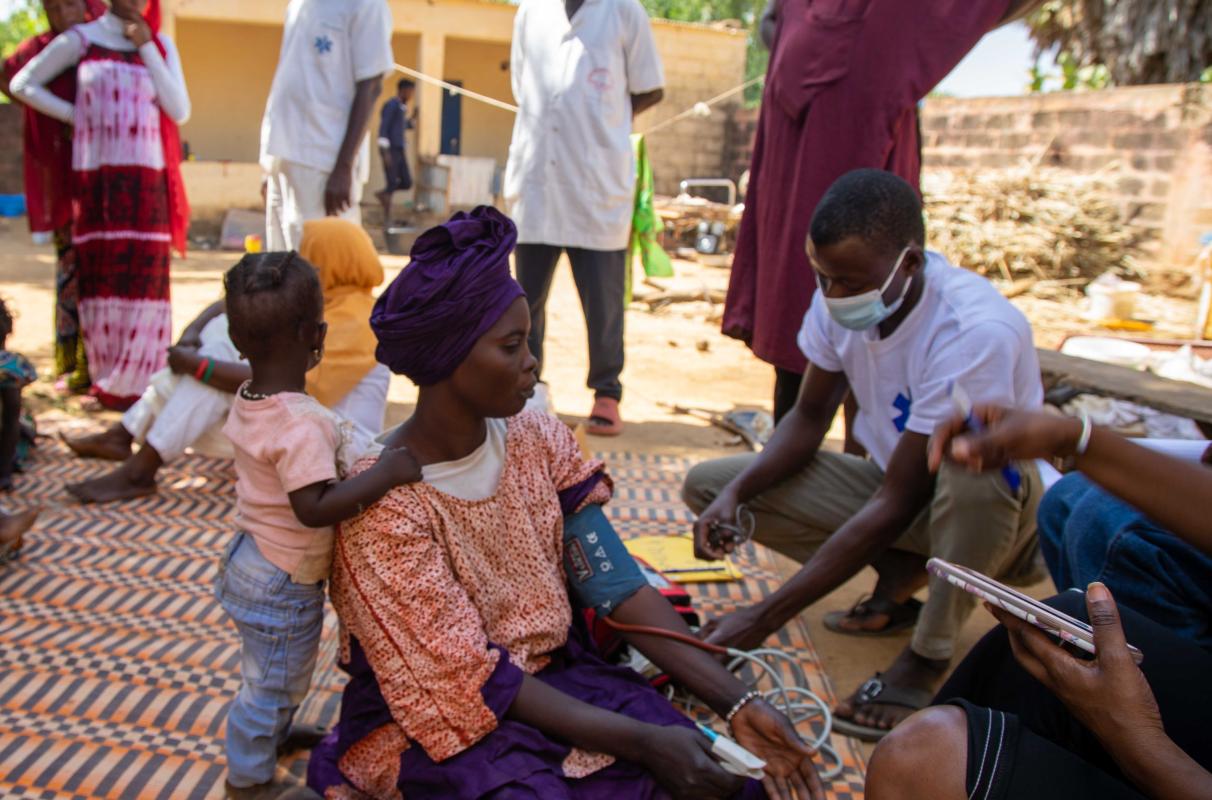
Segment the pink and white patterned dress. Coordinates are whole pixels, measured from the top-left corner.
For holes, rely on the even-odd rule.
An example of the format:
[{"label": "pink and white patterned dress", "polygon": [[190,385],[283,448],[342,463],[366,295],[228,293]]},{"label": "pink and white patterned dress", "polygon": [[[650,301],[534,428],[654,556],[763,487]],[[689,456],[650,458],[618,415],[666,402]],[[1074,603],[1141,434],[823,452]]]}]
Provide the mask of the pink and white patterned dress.
[{"label": "pink and white patterned dress", "polygon": [[169,196],[161,129],[161,114],[152,77],[136,51],[126,52],[105,48],[75,31],[82,51],[78,67],[73,150],[75,213],[73,240],[77,254],[81,321],[95,394],[109,407],[125,408],[145,391],[151,375],[163,367],[172,332],[169,281],[171,237]]}]

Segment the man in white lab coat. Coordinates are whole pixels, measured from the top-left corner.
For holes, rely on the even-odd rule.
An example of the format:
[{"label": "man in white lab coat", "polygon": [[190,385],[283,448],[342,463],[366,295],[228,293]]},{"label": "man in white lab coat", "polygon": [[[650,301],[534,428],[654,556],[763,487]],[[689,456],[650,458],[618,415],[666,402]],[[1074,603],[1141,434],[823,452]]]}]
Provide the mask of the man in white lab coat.
[{"label": "man in white lab coat", "polygon": [[519,106],[506,175],[505,194],[519,231],[516,259],[517,276],[529,299],[532,319],[530,347],[542,367],[546,300],[560,253],[567,252],[586,318],[589,344],[589,386],[596,394],[587,432],[598,435],[616,435],[623,430],[618,406],[622,396],[624,294],[627,247],[634,201],[635,170],[630,139],[633,116],[661,101],[664,76],[646,12],[637,0],[523,0],[516,15],[511,59],[514,96]]}]

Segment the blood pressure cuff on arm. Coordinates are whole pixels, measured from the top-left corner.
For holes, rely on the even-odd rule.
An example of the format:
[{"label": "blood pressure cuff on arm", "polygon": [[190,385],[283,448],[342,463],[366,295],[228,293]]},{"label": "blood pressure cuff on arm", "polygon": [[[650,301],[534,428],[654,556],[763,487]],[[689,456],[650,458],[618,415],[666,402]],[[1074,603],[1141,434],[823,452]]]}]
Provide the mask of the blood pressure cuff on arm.
[{"label": "blood pressure cuff on arm", "polygon": [[598,504],[590,504],[580,511],[564,517],[564,566],[573,601],[585,608],[591,608],[600,615],[609,615],[637,591],[648,584],[639,567],[624,546],[617,533]]}]

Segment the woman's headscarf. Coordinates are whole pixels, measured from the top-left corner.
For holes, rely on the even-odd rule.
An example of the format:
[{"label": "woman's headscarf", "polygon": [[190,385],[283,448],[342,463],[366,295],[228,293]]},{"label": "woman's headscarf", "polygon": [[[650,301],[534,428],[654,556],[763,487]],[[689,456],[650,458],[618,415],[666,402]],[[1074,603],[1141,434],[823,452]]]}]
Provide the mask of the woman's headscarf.
[{"label": "woman's headscarf", "polygon": [[328,327],[324,356],[319,365],[307,374],[306,391],[328,408],[340,402],[375,366],[376,339],[369,322],[374,303],[372,290],[383,282],[384,274],[377,252],[370,237],[363,228],[346,220],[332,217],[305,222],[299,250],[300,255],[317,269],[324,298],[324,314]]},{"label": "woman's headscarf", "polygon": [[405,375],[419,386],[430,386],[449,377],[466,358],[478,340],[524,292],[510,274],[509,258],[518,238],[513,222],[494,208],[481,205],[470,213],[458,212],[447,222],[424,233],[413,246],[410,265],[391,283],[375,305],[370,324],[378,339],[377,358],[395,373]]}]

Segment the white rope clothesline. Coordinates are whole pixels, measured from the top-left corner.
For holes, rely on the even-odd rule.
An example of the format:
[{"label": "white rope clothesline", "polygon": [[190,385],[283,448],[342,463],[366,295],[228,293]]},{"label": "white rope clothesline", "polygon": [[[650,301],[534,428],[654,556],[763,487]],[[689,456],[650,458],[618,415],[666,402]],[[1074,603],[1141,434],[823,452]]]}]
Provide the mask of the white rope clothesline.
[{"label": "white rope clothesline", "polygon": [[642,133],[647,136],[690,116],[706,116],[701,109],[708,108],[755,85],[764,81],[764,76],[757,76],[708,100],[697,103],[677,115],[654,125]]},{"label": "white rope clothesline", "polygon": [[[441,87],[454,94],[461,95],[509,112],[517,113],[518,106],[475,92],[397,63],[393,65],[397,71],[421,81]],[[763,76],[757,76],[712,98],[697,103],[675,116],[658,123],[644,131],[643,135],[650,135],[681,120],[691,116],[705,116],[703,109],[708,108],[765,80]]]},{"label": "white rope clothesline", "polygon": [[397,63],[393,65],[396,70],[416,79],[444,88],[454,94],[463,95],[500,109],[514,113],[518,112],[518,107],[500,100],[481,94],[433,77]]}]

